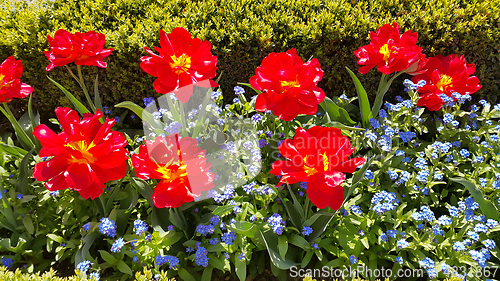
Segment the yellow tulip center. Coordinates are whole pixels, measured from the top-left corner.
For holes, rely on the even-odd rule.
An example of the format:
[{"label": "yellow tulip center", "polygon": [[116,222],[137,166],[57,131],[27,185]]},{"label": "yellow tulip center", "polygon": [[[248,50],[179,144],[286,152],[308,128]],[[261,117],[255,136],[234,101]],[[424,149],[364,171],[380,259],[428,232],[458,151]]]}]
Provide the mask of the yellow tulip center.
[{"label": "yellow tulip center", "polygon": [[436,85],[441,91],[445,91],[445,88],[450,85],[451,85],[452,81],[452,77],[445,75],[441,75],[441,77],[437,84]]},{"label": "yellow tulip center", "polygon": [[186,169],[186,165],[165,164],[167,165],[158,165],[158,167],[156,171],[162,174],[162,178],[166,180],[173,181],[178,178],[181,177],[186,177],[187,175]]},{"label": "yellow tulip center", "polygon": [[70,148],[81,153],[83,157],[84,158],[77,158],[72,155],[72,160],[71,158],[70,163],[74,163],[89,164],[93,163],[97,158],[94,157],[88,150],[95,146],[95,145],[92,141],[88,146],[87,141],[83,140],[81,141],[74,141],[67,144],[65,144],[65,146]]},{"label": "yellow tulip center", "polygon": [[171,56],[172,62],[170,65],[173,71],[178,75],[182,73],[182,72],[186,72],[191,66],[191,57],[185,54],[183,54],[179,57],[174,56],[176,55]]},{"label": "yellow tulip center", "polygon": [[389,44],[385,44],[380,48],[379,53],[381,54],[385,57],[382,58],[387,62],[391,54],[395,53],[397,52],[393,49],[396,47],[392,46],[390,49],[388,45]]},{"label": "yellow tulip center", "polygon": [[[177,149],[177,154],[179,162],[178,164],[171,163],[174,161],[170,161],[169,163],[160,165],[158,164],[156,171],[162,174],[162,178],[166,180],[173,181],[178,178],[181,177],[186,177],[187,175],[186,166],[183,162],[181,153],[180,149]],[[177,147],[179,147],[179,143],[177,137],[176,140]]]},{"label": "yellow tulip center", "polygon": [[5,75],[1,73],[0,74],[0,89],[7,85],[11,83],[12,82],[7,82],[4,86],[4,81]]},{"label": "yellow tulip center", "polygon": [[[307,157],[308,156],[304,157],[304,171],[310,176],[315,174],[319,172],[315,167],[307,166],[306,162],[307,158]],[[326,172],[328,170],[329,164],[329,160],[326,154],[326,152],[322,154],[321,154],[323,161],[324,168],[322,169]]]},{"label": "yellow tulip center", "polygon": [[297,81],[281,81],[280,84],[281,82],[281,87],[299,87],[300,85],[301,84]]}]

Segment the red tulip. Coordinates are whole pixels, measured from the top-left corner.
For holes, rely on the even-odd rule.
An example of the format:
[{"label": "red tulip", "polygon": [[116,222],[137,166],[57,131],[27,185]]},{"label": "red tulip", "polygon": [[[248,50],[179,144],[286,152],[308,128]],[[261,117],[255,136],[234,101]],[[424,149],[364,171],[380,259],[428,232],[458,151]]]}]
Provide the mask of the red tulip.
[{"label": "red tulip", "polygon": [[47,37],[51,50],[52,51],[44,51],[44,53],[51,63],[46,67],[46,71],[49,71],[57,66],[63,66],[74,61],[76,65],[93,65],[103,68],[107,68],[107,63],[103,61],[104,58],[110,55],[113,49],[104,49],[105,42],[105,38],[104,34],[91,31],[84,33],[77,32],[73,34],[65,30],[59,29],[55,34],[53,39],[49,34]]},{"label": "red tulip", "polygon": [[255,76],[251,77],[250,82],[252,87],[263,92],[258,95],[255,106],[256,110],[262,112],[270,110],[279,118],[286,121],[291,121],[299,114],[306,114],[311,115],[316,113],[318,104],[324,100],[325,96],[324,92],[317,85],[322,78],[323,72],[317,59],[313,59],[305,64],[297,54],[295,49],[291,49],[285,53],[272,53],[263,59],[261,66],[257,68]]},{"label": "red tulip", "polygon": [[19,82],[22,75],[23,69],[21,60],[16,61],[14,57],[10,55],[0,66],[0,103],[10,102],[14,98],[23,98],[29,95],[33,92],[33,88],[27,84]]},{"label": "red tulip", "polygon": [[153,202],[156,207],[161,208],[175,208],[180,206],[186,202],[191,202],[200,195],[202,191],[207,191],[214,187],[213,181],[215,176],[209,171],[211,163],[207,163],[205,156],[206,150],[197,147],[197,141],[190,137],[181,137],[177,134],[173,134],[165,137],[157,137],[154,142],[148,141],[139,148],[139,154],[132,155],[132,161],[133,165],[136,170],[136,177],[143,179],[159,179],[160,181],[154,190],[153,197]]},{"label": "red tulip", "polygon": [[123,178],[126,174],[128,153],[123,147],[128,144],[122,133],[110,131],[116,120],[106,118],[105,124],[101,124],[99,120],[103,115],[99,110],[94,114],[84,114],[82,121],[75,111],[64,107],[58,107],[55,111],[63,130],[61,133],[57,134],[43,124],[36,127],[33,134],[40,142],[43,147],[38,156],[51,158],[49,160],[36,164],[33,174],[38,181],[49,181],[45,183],[46,188],[52,191],[68,188],[78,191],[82,197],[86,199],[90,198],[94,199],[102,194],[106,182]]},{"label": "red tulip", "polygon": [[[416,72],[415,67],[421,66],[425,61],[425,56],[421,53],[422,49],[416,45],[418,34],[410,31],[405,32],[401,36],[399,26],[395,23],[392,25],[386,24],[379,28],[375,33],[370,31],[370,36],[371,40],[370,44],[361,47],[353,53],[359,58],[358,65],[366,65],[358,69],[360,73],[365,74],[374,67],[383,73],[388,74],[399,71]],[[417,63],[421,60],[424,60],[420,63]]]},{"label": "red tulip", "polygon": [[456,92],[462,95],[469,95],[476,92],[482,87],[479,83],[479,79],[474,76],[470,76],[475,72],[475,68],[474,64],[467,64],[464,56],[459,56],[453,54],[446,57],[438,56],[430,58],[424,68],[424,73],[413,77],[412,82],[416,83],[421,80],[425,80],[427,84],[419,89],[420,97],[417,106],[426,106],[430,110],[435,111],[440,109],[444,103],[440,96],[443,94],[453,98],[452,94]]},{"label": "red tulip", "polygon": [[278,186],[284,183],[308,182],[307,194],[312,203],[321,209],[328,206],[335,210],[340,208],[344,199],[344,189],[341,185],[346,177],[345,173],[353,173],[357,167],[365,163],[365,158],[356,158],[348,159],[354,150],[350,144],[350,140],[345,136],[343,136],[339,129],[325,127],[315,126],[307,130],[300,128],[297,129],[293,140],[287,138],[279,148],[280,154],[289,160],[277,160],[273,164],[272,174],[281,176]]},{"label": "red tulip", "polygon": [[[141,58],[141,68],[149,74],[157,78],[153,85],[155,89],[158,93],[166,94],[174,92],[183,87],[192,85],[202,81],[211,79],[216,76],[217,64],[217,57],[211,54],[211,44],[207,41],[203,41],[198,38],[192,38],[189,32],[180,26],[167,35],[162,29],[160,32],[160,42],[161,48],[155,47],[154,49],[160,54],[156,55],[150,48],[145,47],[146,52],[152,57],[145,56]],[[192,91],[185,91],[176,97],[182,102],[186,103],[192,95]],[[210,80],[211,87],[219,86],[214,81]]]}]

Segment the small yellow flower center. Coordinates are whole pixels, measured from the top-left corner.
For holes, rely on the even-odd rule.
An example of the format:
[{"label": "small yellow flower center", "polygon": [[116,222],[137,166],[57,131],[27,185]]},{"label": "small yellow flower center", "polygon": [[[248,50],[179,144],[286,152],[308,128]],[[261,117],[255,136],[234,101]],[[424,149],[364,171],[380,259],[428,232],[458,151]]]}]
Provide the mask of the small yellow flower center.
[{"label": "small yellow flower center", "polygon": [[451,85],[452,81],[452,77],[445,75],[441,75],[441,77],[437,84],[436,85],[441,91],[445,91],[445,88]]},{"label": "small yellow flower center", "polygon": [[385,57],[382,58],[387,62],[391,54],[395,53],[397,52],[393,49],[396,47],[392,46],[394,47],[389,48],[388,44],[385,44],[380,48],[379,53],[381,54]]},{"label": "small yellow flower center", "polygon": [[0,74],[0,89],[7,85],[11,83],[12,82],[8,82],[4,85],[3,81],[4,82],[5,75],[1,73]]},{"label": "small yellow flower center", "polygon": [[281,81],[280,84],[281,82],[281,87],[299,87],[300,85],[298,81]]},{"label": "small yellow flower center", "polygon": [[74,163],[89,164],[94,162],[97,158],[94,157],[88,150],[95,146],[95,145],[92,141],[88,146],[87,141],[83,140],[81,141],[74,141],[67,144],[65,144],[65,146],[70,148],[81,153],[83,157],[83,158],[78,159],[72,155],[72,160],[71,158],[70,163]]},{"label": "small yellow flower center", "polygon": [[176,55],[171,56],[172,61],[173,61],[170,65],[173,71],[178,75],[183,72],[186,72],[191,66],[191,57],[185,54],[183,54],[179,57],[174,56]]},{"label": "small yellow flower center", "polygon": [[[304,171],[310,176],[315,174],[319,172],[315,167],[311,167],[304,164]],[[325,153],[321,154],[321,155],[323,159],[324,168],[322,169],[326,172],[328,169],[329,165],[329,161],[327,156],[325,151]],[[304,163],[306,163],[307,157],[308,156],[304,157]]]},{"label": "small yellow flower center", "polygon": [[329,162],[328,158],[326,154],[326,152],[323,154],[322,155],[324,163],[324,169],[325,173],[327,171],[329,166]]}]

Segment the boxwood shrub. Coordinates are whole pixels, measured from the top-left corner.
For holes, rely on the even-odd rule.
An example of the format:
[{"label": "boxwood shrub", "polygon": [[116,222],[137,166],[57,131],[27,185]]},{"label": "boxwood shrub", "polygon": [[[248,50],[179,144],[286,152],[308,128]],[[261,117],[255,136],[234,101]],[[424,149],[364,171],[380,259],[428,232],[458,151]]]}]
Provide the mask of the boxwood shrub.
[{"label": "boxwood shrub", "polygon": [[[358,47],[369,43],[368,34],[383,24],[395,21],[405,30],[411,28],[419,33],[418,43],[428,55],[466,54],[467,61],[478,66],[477,74],[484,88],[477,94],[495,103],[499,92],[500,70],[500,0],[475,1],[455,0],[364,0],[357,1],[281,0],[264,1],[248,0],[216,0],[199,1],[177,0],[119,0],[115,1],[103,0],[55,0],[52,6],[52,1],[44,0],[46,12],[35,6],[20,8],[20,4],[10,11],[4,7],[0,17],[0,60],[12,55],[22,60],[25,69],[23,80],[35,88],[35,104],[41,112],[52,111],[55,105],[69,105],[63,95],[45,76],[50,76],[78,95],[78,86],[63,68],[57,68],[47,73],[44,68],[49,63],[42,51],[48,50],[47,34],[53,35],[56,30],[63,28],[71,32],[95,30],[106,34],[107,46],[114,48],[114,52],[106,60],[109,68],[105,71],[84,67],[85,74],[100,74],[99,83],[106,104],[114,104],[118,101],[127,100],[138,102],[144,97],[154,95],[153,79],[139,68],[139,58],[145,54],[144,46],[152,47],[159,44],[158,34],[160,29],[170,32],[175,27],[182,26],[188,29],[192,35],[210,41],[213,46],[213,52],[219,59],[218,73],[224,76],[222,87],[223,91],[238,82],[247,82],[263,58],[272,51],[284,51],[290,48],[297,48],[299,55],[306,59],[312,56],[319,59],[325,74],[320,85],[330,97],[346,91],[347,95],[355,95],[344,66],[357,69],[356,59],[352,52]],[[369,93],[375,93],[377,72],[373,71],[362,80]],[[19,101],[17,107],[22,111],[25,107],[25,101]]]}]

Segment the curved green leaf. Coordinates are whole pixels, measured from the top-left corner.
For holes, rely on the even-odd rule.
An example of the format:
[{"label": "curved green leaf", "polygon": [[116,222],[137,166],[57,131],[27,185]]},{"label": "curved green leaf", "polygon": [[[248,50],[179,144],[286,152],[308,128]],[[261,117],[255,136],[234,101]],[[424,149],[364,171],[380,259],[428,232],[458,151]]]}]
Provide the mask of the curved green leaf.
[{"label": "curved green leaf", "polygon": [[133,275],[133,273],[129,266],[122,260],[120,260],[117,266],[118,270],[119,270],[123,273],[130,275]]},{"label": "curved green leaf", "polygon": [[21,162],[19,169],[20,169],[19,176],[19,180],[17,184],[16,189],[17,190],[24,194],[28,194],[29,193],[28,188],[28,178],[31,178],[32,174],[32,173],[29,172],[30,170],[29,164],[34,148],[33,148],[26,154]]},{"label": "curved green leaf", "polygon": [[367,169],[369,168],[371,164],[374,159],[374,157],[371,157],[371,158],[367,160],[361,169],[354,173],[352,180],[351,186],[347,192],[347,193],[344,198],[344,202],[343,203],[347,200],[354,190],[354,189],[362,178],[363,178],[365,174]]},{"label": "curved green leaf", "polygon": [[33,223],[30,216],[28,215],[26,215],[23,219],[23,223],[25,227],[29,234],[33,234],[35,230]]},{"label": "curved green leaf", "polygon": [[96,107],[97,108],[102,112],[103,112],[103,108],[100,96],[98,89],[98,75],[96,75],[96,78],[94,82],[94,103]]},{"label": "curved green leaf", "polygon": [[286,236],[282,235],[281,234],[278,238],[278,247],[279,253],[281,257],[281,258],[285,259],[285,256],[287,252],[288,248],[288,241]]},{"label": "curved green leaf", "polygon": [[323,233],[331,220],[335,214],[336,213],[331,213],[323,212],[320,214],[316,214],[310,219],[315,218],[313,223],[312,223],[311,227],[313,231],[308,237],[308,242],[312,242]]},{"label": "curved green leaf", "polygon": [[203,271],[203,272],[201,280],[204,281],[210,281],[212,276],[212,272],[214,268],[210,265],[206,267]]},{"label": "curved green leaf", "polygon": [[136,114],[136,116],[142,119],[143,117],[143,113],[144,109],[138,105],[134,103],[129,101],[124,101],[126,102],[122,102],[114,106],[117,107],[122,108],[126,108],[132,111]]},{"label": "curved green leaf", "polygon": [[28,152],[25,150],[16,146],[14,146],[1,142],[0,143],[0,152],[4,152],[16,157],[21,158],[23,158]]},{"label": "curved green leaf", "polygon": [[0,107],[0,110],[6,117],[10,122],[14,128],[15,133],[22,146],[26,149],[30,149],[34,147],[34,143],[32,141],[20,125],[19,123],[13,115],[8,106],[7,103],[3,103],[3,108]]},{"label": "curved green leaf", "polygon": [[113,265],[118,263],[118,260],[112,255],[108,252],[103,250],[98,250],[102,258],[111,265]]},{"label": "curved green leaf", "polygon": [[459,177],[460,178],[451,178],[450,180],[461,184],[466,187],[471,194],[474,199],[479,205],[481,210],[487,218],[493,219],[499,221],[500,219],[499,213],[497,208],[490,201],[485,199],[482,193],[474,184],[467,180]]},{"label": "curved green leaf", "polygon": [[276,235],[273,233],[269,235],[265,235],[259,228],[256,234],[257,238],[265,245],[268,251],[272,264],[278,268],[283,270],[287,270],[291,268],[293,266],[298,264],[294,262],[286,259],[282,259],[275,249],[277,249],[278,243]]},{"label": "curved green leaf", "polygon": [[307,249],[310,245],[308,241],[303,237],[299,235],[295,234],[293,234],[288,241],[288,242],[301,248],[304,250],[308,250]]},{"label": "curved green leaf", "polygon": [[262,92],[252,87],[251,84],[247,83],[240,83],[238,82],[237,84],[249,87],[253,90],[258,94],[262,93]]},{"label": "curved green leaf", "polygon": [[57,86],[66,96],[74,106],[75,106],[79,113],[83,115],[85,113],[90,113],[90,111],[73,95],[68,91],[61,85],[49,77],[47,76],[49,80]]},{"label": "curved green leaf", "polygon": [[349,115],[347,111],[344,109],[335,104],[330,98],[326,97],[325,97],[324,101],[320,104],[324,111],[328,122],[336,121],[341,123],[343,124],[352,125],[356,125],[357,123],[352,120]]},{"label": "curved green leaf", "polygon": [[87,259],[86,257],[89,252],[89,250],[93,243],[101,234],[102,233],[98,232],[95,231],[88,234],[83,237],[83,247],[78,250],[75,256],[75,268],[81,262]]},{"label": "curved green leaf", "polygon": [[334,121],[331,121],[324,124],[322,125],[328,127],[332,127],[341,129],[350,130],[361,131],[366,129],[362,128],[359,128],[348,126],[338,122]]},{"label": "curved green leaf", "polygon": [[365,128],[368,126],[370,118],[372,118],[372,112],[371,110],[369,100],[366,91],[357,77],[347,66],[346,68],[350,75],[355,85],[356,90],[358,95],[361,115],[363,125]]},{"label": "curved green leaf", "polygon": [[154,204],[152,200],[153,190],[149,184],[143,180],[135,177],[132,177],[132,184],[136,187],[143,197],[147,199],[150,206],[154,206]]},{"label": "curved green leaf", "polygon": [[237,255],[234,255],[234,261],[236,274],[238,277],[240,281],[245,281],[245,280],[247,276],[246,272],[247,268],[246,262],[244,260],[240,260]]},{"label": "curved green leaf", "polygon": [[250,238],[254,238],[258,227],[254,224],[250,222],[244,221],[239,221],[227,226],[228,229],[238,234],[241,234],[246,236]]},{"label": "curved green leaf", "polygon": [[179,276],[182,280],[189,281],[196,281],[196,280],[193,275],[188,272],[185,268],[180,268],[178,271]]}]

